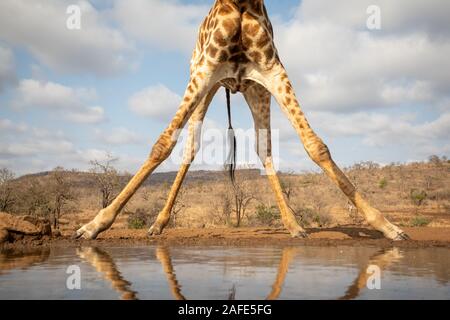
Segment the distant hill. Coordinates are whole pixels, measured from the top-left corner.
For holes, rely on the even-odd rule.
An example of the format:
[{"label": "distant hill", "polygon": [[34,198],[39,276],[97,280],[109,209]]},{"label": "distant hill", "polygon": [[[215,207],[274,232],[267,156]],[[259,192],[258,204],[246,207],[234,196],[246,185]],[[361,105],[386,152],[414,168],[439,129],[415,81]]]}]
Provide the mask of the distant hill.
[{"label": "distant hill", "polygon": [[[199,170],[197,171],[189,171],[186,177],[186,182],[211,181],[218,181],[224,179],[226,173],[222,171]],[[91,187],[95,186],[95,182],[94,173],[78,171],[66,171],[66,173],[72,182],[74,187]],[[143,186],[156,185],[167,183],[172,183],[177,175],[177,171],[172,171],[168,172],[155,172],[144,182]],[[23,175],[14,180],[18,182],[23,182],[27,180],[38,178],[44,178],[50,175],[52,171],[45,171],[36,173]],[[260,169],[240,169],[239,172],[241,176],[245,176],[249,178],[260,177]],[[130,175],[120,175],[121,183],[125,184],[132,176]]]}]

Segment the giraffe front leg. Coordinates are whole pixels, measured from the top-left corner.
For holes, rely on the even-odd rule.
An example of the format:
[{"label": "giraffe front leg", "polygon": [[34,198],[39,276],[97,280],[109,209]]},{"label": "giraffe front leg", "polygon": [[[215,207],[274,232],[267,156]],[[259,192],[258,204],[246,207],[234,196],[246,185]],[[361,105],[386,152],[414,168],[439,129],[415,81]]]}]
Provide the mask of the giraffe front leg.
[{"label": "giraffe front leg", "polygon": [[271,94],[264,87],[258,84],[254,84],[244,92],[244,97],[250,108],[254,122],[256,138],[256,151],[265,169],[272,189],[275,194],[277,203],[279,208],[283,224],[293,237],[307,237],[307,233],[298,223],[292,210],[289,206],[284,196],[280,182],[276,174],[272,158],[271,149],[270,109]]},{"label": "giraffe front leg", "polygon": [[209,92],[216,82],[217,75],[210,72],[203,72],[197,71],[191,78],[180,106],[173,119],[169,125],[160,136],[154,145],[148,158],[138,171],[114,200],[107,208],[102,209],[92,221],[86,224],[76,231],[73,237],[80,238],[95,239],[99,233],[108,229],[113,223],[121,210],[143,182],[170,154],[176,143],[178,134],[190,117],[206,93]]},{"label": "giraffe front leg", "polygon": [[178,172],[174,182],[169,193],[169,195],[164,207],[159,213],[155,221],[152,225],[147,232],[149,236],[160,235],[165,227],[169,222],[172,209],[179,191],[181,187],[182,183],[189,168],[190,164],[183,164],[180,168]]},{"label": "giraffe front leg", "polygon": [[168,223],[170,219],[170,215],[177,196],[189,168],[200,146],[201,131],[202,123],[210,103],[219,87],[217,84],[202,100],[197,108],[189,120],[188,138],[186,142],[183,159],[183,162],[181,166],[169,193],[168,198],[164,207],[158,215],[155,221],[148,231],[148,236],[159,235]]},{"label": "giraffe front leg", "polygon": [[368,223],[377,230],[381,231],[387,238],[395,240],[404,240],[410,238],[402,230],[390,222],[382,215],[380,211],[370,205],[356,189],[339,167],[335,164],[327,147],[311,128],[299,105],[292,86],[289,80],[286,72],[282,66],[278,63],[266,76],[261,76],[261,80],[269,91],[272,93],[297,132],[308,154],[313,161],[322,168],[332,181],[336,183],[341,190],[363,215]]}]

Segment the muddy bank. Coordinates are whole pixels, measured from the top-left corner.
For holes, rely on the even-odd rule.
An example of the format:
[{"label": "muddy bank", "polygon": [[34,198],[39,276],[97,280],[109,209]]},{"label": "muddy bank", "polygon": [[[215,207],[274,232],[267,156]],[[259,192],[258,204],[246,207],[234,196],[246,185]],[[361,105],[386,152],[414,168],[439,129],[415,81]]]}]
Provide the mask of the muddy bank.
[{"label": "muddy bank", "polygon": [[260,246],[276,246],[297,245],[320,246],[336,246],[340,245],[361,246],[418,248],[425,247],[450,247],[450,228],[434,228],[428,227],[404,228],[412,240],[394,242],[384,238],[379,232],[364,227],[346,226],[331,228],[312,228],[306,229],[309,235],[307,239],[292,238],[285,229],[278,228],[222,228],[200,229],[168,229],[158,236],[148,237],[145,229],[136,230],[130,229],[113,229],[101,234],[97,240],[71,239],[68,233],[61,237],[53,238],[46,236],[39,239],[25,237],[12,243],[5,243],[0,248],[7,249],[16,249],[39,246],[77,246],[81,245],[102,246],[129,246],[153,244],[182,245],[189,245]]}]

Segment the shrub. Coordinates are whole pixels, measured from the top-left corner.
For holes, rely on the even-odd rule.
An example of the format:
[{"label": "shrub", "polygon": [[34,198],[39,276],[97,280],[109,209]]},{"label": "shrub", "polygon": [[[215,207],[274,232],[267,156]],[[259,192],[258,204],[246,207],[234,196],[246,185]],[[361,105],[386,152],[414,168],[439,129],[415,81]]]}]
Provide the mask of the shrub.
[{"label": "shrub", "polygon": [[417,216],[412,219],[411,218],[410,225],[413,227],[419,227],[428,225],[431,221],[432,220],[425,217],[419,216]]},{"label": "shrub", "polygon": [[388,182],[387,182],[386,178],[382,178],[379,182],[378,184],[379,188],[383,189],[387,186]]},{"label": "shrub", "polygon": [[311,209],[307,207],[302,206],[298,208],[295,208],[294,212],[296,217],[297,217],[297,220],[300,220],[303,225],[308,226],[309,226],[311,221],[315,214],[315,212]]},{"label": "shrub", "polygon": [[128,227],[131,229],[141,229],[145,228],[146,225],[145,225],[144,221],[138,218],[133,218],[128,220]]},{"label": "shrub", "polygon": [[263,224],[267,225],[271,224],[274,220],[278,219],[280,216],[278,209],[276,206],[271,206],[269,207],[263,204],[261,204],[257,206],[256,211],[256,216],[258,221]]},{"label": "shrub", "polygon": [[128,227],[131,229],[142,229],[148,226],[149,224],[149,214],[145,212],[145,210],[141,208],[138,208],[134,213],[130,213],[127,219]]},{"label": "shrub", "polygon": [[313,217],[313,223],[314,223],[319,227],[323,227],[329,224],[330,220],[329,217],[321,214],[316,213]]},{"label": "shrub", "polygon": [[423,190],[411,189],[410,192],[410,197],[413,203],[417,206],[418,206],[422,205],[424,201],[427,197],[427,193]]}]

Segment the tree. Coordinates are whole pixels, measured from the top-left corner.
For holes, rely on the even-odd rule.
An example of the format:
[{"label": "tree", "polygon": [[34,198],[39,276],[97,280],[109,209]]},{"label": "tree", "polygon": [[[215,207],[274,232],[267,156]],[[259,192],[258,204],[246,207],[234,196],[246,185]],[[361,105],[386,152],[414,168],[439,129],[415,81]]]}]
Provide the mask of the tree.
[{"label": "tree", "polygon": [[38,216],[48,216],[52,211],[52,207],[50,202],[49,189],[47,184],[43,182],[41,178],[34,178],[24,184],[24,185],[19,188],[23,190],[21,196],[21,207],[24,209],[21,209],[29,215]]},{"label": "tree", "polygon": [[439,156],[435,155],[430,155],[428,159],[430,163],[436,166],[440,166],[441,164],[441,160]]},{"label": "tree", "polygon": [[15,197],[13,193],[14,189],[12,185],[12,180],[13,180],[15,176],[13,172],[6,168],[2,168],[1,170],[0,168],[0,211],[6,211],[13,205],[15,201]]},{"label": "tree", "polygon": [[117,190],[120,184],[119,176],[117,170],[113,167],[113,163],[119,159],[113,157],[109,153],[104,161],[93,160],[89,162],[92,166],[90,171],[94,174],[95,180],[97,185],[100,190],[102,197],[102,208],[106,208],[113,200],[116,196]]},{"label": "tree", "polygon": [[73,189],[67,173],[62,167],[57,167],[50,173],[50,188],[49,192],[50,202],[52,210],[54,228],[59,228],[59,221],[64,209],[64,206],[70,201],[75,199]]},{"label": "tree", "polygon": [[[255,199],[254,195],[251,191],[252,189],[250,184],[248,180],[240,176],[238,171],[236,173],[234,181],[231,183],[230,194],[232,199],[231,202],[235,205],[233,210],[235,214],[236,222],[235,226],[238,227],[240,226],[242,219],[245,215],[248,207],[251,201]],[[228,175],[228,172],[225,173]]]}]

